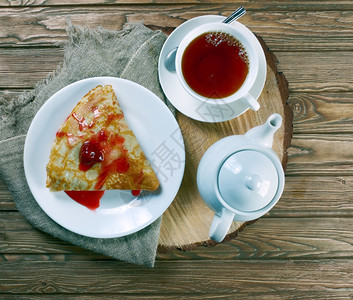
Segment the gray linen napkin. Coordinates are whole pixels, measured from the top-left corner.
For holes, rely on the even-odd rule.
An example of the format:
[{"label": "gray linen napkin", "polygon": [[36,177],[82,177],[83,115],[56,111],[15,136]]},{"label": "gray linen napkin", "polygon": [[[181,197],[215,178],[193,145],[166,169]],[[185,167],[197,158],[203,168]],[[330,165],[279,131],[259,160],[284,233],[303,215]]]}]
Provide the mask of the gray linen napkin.
[{"label": "gray linen napkin", "polygon": [[70,22],[67,31],[69,40],[65,45],[64,61],[60,67],[42,82],[38,83],[33,91],[26,92],[16,99],[0,99],[0,175],[6,183],[13,194],[18,209],[33,226],[58,238],[79,246],[123,261],[150,266],[154,266],[158,242],[161,221],[161,217],[151,225],[136,233],[122,238],[100,239],[81,236],[65,229],[50,219],[40,208],[31,194],[25,178],[23,166],[23,149],[27,131],[35,114],[47,99],[60,89],[71,83],[85,78],[99,76],[109,76],[125,78],[141,84],[153,92],[167,103],[168,107],[172,110],[170,104],[166,101],[158,80],[158,57],[166,37],[161,31],[153,31],[141,24],[131,24],[126,26],[120,31],[110,31],[100,28],[95,30],[74,26]]}]

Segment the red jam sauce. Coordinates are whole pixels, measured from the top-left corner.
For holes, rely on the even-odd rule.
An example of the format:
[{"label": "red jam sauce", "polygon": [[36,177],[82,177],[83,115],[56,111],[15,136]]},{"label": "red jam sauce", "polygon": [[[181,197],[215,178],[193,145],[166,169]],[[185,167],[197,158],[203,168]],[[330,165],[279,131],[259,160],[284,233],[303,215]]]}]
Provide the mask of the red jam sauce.
[{"label": "red jam sauce", "polygon": [[66,136],[67,138],[67,145],[70,147],[75,144],[77,140],[82,138],[84,136],[82,135],[76,135],[64,132],[64,131],[59,130],[56,134],[56,137],[59,138]]},{"label": "red jam sauce", "polygon": [[137,196],[136,197],[140,195],[141,191],[142,190],[132,190],[131,192],[133,196]]},{"label": "red jam sauce", "polygon": [[119,158],[118,158],[107,164],[103,163],[97,182],[94,188],[98,190],[102,188],[105,182],[107,177],[112,173],[125,173],[129,170],[130,164],[129,166],[128,158],[126,155],[126,151],[127,150],[123,149],[124,150]]},{"label": "red jam sauce", "polygon": [[[126,173],[130,167],[127,155],[127,151],[124,146],[125,141],[124,137],[110,132],[106,130],[101,130],[90,138],[89,140],[85,141],[81,147],[79,154],[79,163],[80,161],[79,169],[82,171],[87,171],[97,163],[101,163],[102,165],[100,171],[95,189],[100,190],[103,186],[108,176],[112,173]],[[119,157],[115,157],[118,150]]]},{"label": "red jam sauce", "polygon": [[104,152],[99,143],[92,142],[88,141],[86,141],[81,147],[80,151],[79,156],[80,163],[79,168],[81,171],[86,171],[90,169],[95,163],[98,163],[104,161]]},{"label": "red jam sauce", "polygon": [[57,130],[56,137],[61,138],[59,137],[63,137],[68,134],[60,130],[58,132]]},{"label": "red jam sauce", "polygon": [[[91,210],[96,210],[100,205],[100,200],[103,196],[105,192],[104,190],[102,191],[65,191],[66,194],[72,199],[78,203],[86,207]],[[140,195],[141,191],[142,190],[133,190],[131,191],[132,195],[136,197]]]},{"label": "red jam sauce", "polygon": [[82,131],[86,129],[87,128],[92,128],[94,124],[93,120],[90,124],[87,124],[87,123],[84,117],[79,117],[75,114],[77,113],[72,113],[72,117],[77,121],[79,126],[79,130]]},{"label": "red jam sauce", "polygon": [[94,210],[98,208],[100,204],[100,200],[102,197],[105,191],[64,191],[67,195],[78,203],[92,210]]}]

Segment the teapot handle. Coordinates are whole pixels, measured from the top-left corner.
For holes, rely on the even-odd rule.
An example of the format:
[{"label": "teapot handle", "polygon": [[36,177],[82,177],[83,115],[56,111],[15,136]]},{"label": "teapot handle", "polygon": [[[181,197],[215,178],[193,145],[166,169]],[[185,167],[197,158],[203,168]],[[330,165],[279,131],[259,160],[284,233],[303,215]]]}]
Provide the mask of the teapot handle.
[{"label": "teapot handle", "polygon": [[222,211],[214,216],[213,221],[210,228],[209,235],[212,240],[219,242],[221,242],[227,234],[230,227],[234,218],[234,213],[223,207]]}]

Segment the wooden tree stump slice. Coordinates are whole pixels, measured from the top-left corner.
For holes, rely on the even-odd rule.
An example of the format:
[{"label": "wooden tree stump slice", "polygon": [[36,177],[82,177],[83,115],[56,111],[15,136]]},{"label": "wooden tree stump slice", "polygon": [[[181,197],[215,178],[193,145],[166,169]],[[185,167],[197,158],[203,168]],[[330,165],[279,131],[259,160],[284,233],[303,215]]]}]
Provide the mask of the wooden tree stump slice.
[{"label": "wooden tree stump slice", "polygon": [[[249,110],[239,116],[229,121],[218,123],[204,123],[189,118],[178,112],[177,117],[184,139],[186,155],[185,173],[180,189],[174,201],[163,215],[158,252],[165,252],[176,248],[185,250],[194,248],[198,245],[215,245],[216,242],[211,241],[208,234],[214,213],[204,202],[199,193],[196,182],[197,168],[204,153],[214,143],[224,137],[232,135],[244,134],[251,128],[263,124],[271,114],[276,112],[282,115],[283,121],[282,126],[275,134],[273,148],[281,160],[285,170],[287,159],[286,150],[291,142],[292,134],[292,113],[287,103],[289,94],[287,82],[283,74],[279,73],[277,69],[277,60],[273,53],[269,50],[262,38],[258,37],[266,55],[267,67],[267,75],[264,88],[258,100],[262,107],[256,112]],[[233,222],[225,241],[234,237],[248,222]]]}]

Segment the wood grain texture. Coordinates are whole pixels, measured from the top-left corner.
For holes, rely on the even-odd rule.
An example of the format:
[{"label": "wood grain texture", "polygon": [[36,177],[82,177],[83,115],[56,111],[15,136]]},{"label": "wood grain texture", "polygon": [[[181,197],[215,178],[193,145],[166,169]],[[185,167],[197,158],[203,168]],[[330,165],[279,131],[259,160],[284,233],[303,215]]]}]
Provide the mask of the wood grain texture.
[{"label": "wood grain texture", "polygon": [[[351,260],[346,260],[309,261],[305,260],[273,261],[254,260],[245,262],[239,261],[227,261],[219,273],[219,261],[171,261],[157,262],[155,270],[136,266],[133,273],[128,265],[114,261],[100,261],[101,268],[96,269],[97,262],[54,262],[49,264],[45,262],[35,262],[25,265],[18,263],[3,263],[0,272],[0,282],[3,292],[20,295],[30,294],[45,295],[66,294],[87,295],[91,293],[98,294],[113,294],[117,296],[134,296],[145,295],[163,297],[215,297],[220,294],[225,297],[240,296],[245,297],[250,289],[252,295],[281,298],[290,295],[295,290],[296,297],[308,295],[313,297],[322,296],[333,298],[341,295],[346,296],[352,293],[352,280],[353,264]],[[218,273],[217,280],[214,280],[214,273]],[[137,274],[141,280],[136,281]],[[28,277],[29,271],[33,274]],[[73,275],[76,280],[71,280]],[[236,277],[234,273],[236,269]]]},{"label": "wood grain texture", "polygon": [[313,133],[318,134],[350,134],[353,130],[353,94],[350,92],[337,93],[332,92],[318,93],[307,93],[301,92],[299,93],[292,93],[288,102],[293,112],[294,118],[293,123],[294,127],[293,131],[297,134]]},{"label": "wood grain texture", "polygon": [[[77,6],[39,7],[5,7],[0,10],[0,24],[1,32],[0,37],[1,47],[24,46],[52,46],[67,39],[66,30],[69,17],[74,25],[88,25],[93,28],[100,26],[108,29],[117,30],[121,29],[125,23],[142,22],[148,26],[153,26],[169,33],[175,28],[187,20],[197,16],[213,14],[218,15],[229,15],[238,6],[244,4],[219,4],[167,5],[136,5],[132,6],[122,5]],[[293,11],[280,11],[275,8],[273,12],[267,9],[249,10],[246,15],[242,17],[241,22],[265,40],[267,45],[274,51],[330,51],[333,47],[337,50],[344,51],[350,51],[353,40],[353,10],[344,10],[336,4],[336,11],[308,11],[300,8]]]},{"label": "wood grain texture", "polygon": [[344,174],[349,176],[353,174],[352,163],[352,154],[353,140],[351,135],[347,134],[334,134],[330,135],[312,134],[304,134],[306,135],[297,134],[293,139],[291,145],[288,149],[288,154],[290,158],[288,162],[288,168],[287,175],[298,175],[302,176],[306,175],[319,174],[323,176],[336,174],[338,176]]},{"label": "wood grain texture", "polygon": [[[286,176],[286,184],[285,189],[280,200],[268,215],[272,217],[329,217],[353,217],[352,197],[353,191],[353,178],[349,176],[342,170],[338,176],[325,176],[320,173],[314,176],[312,174],[303,176]],[[287,166],[287,173],[291,170],[290,166]]]},{"label": "wood grain texture", "polygon": [[[352,218],[339,216],[328,217],[320,215],[308,215],[308,217],[264,217],[252,224],[245,227],[242,232],[238,234],[236,238],[220,244],[215,247],[204,247],[208,245],[196,247],[191,251],[185,251],[179,248],[168,252],[163,251],[158,253],[157,260],[215,260],[233,260],[278,259],[282,260],[293,259],[305,259],[312,256],[317,259],[342,258],[353,258],[353,234],[351,229],[353,225]],[[17,212],[6,213],[0,212],[0,252],[2,253],[0,261],[17,262],[24,261],[71,261],[80,260],[85,261],[85,255],[89,255],[88,260],[111,260],[110,258],[92,252],[62,241],[47,234],[36,230]]]},{"label": "wood grain texture", "polygon": [[82,0],[75,0],[71,1],[65,0],[0,0],[0,6],[9,6],[13,7],[26,6],[51,6],[64,5],[68,6],[73,5],[119,5],[153,4],[157,5],[174,4],[181,4],[185,5],[189,4],[202,4],[206,5],[213,4],[221,4],[242,5],[249,10],[257,9],[268,10],[287,11],[298,10],[298,4],[302,10],[321,10],[324,6],[326,10],[347,10],[353,7],[352,2],[348,0],[336,2],[328,1],[307,1],[303,0],[293,1],[253,1],[249,0],[245,1],[229,0],[224,1],[222,0],[150,0],[113,0],[109,1],[105,0],[92,0],[88,1]]},{"label": "wood grain texture", "polygon": [[[324,101],[318,102],[319,99],[323,99],[327,93],[331,98],[332,105],[342,105],[343,100],[345,105],[343,109],[337,109],[330,113],[330,117],[341,113],[345,114],[349,113],[345,108],[351,111],[351,94],[353,91],[353,68],[350,68],[350,62],[353,61],[353,52],[328,52],[320,53],[321,59],[315,53],[307,52],[275,52],[279,63],[277,65],[278,71],[284,74],[289,84],[289,90],[291,94],[296,93],[311,93],[311,110],[325,109],[325,106],[317,108],[315,104],[326,104]],[[8,88],[15,89],[24,89],[33,88],[37,82],[46,78],[48,74],[59,67],[63,59],[64,53],[63,48],[31,48],[27,49],[19,47],[20,48],[0,48],[0,89]],[[316,117],[310,118],[311,122],[318,121]],[[297,105],[294,109],[300,109],[297,99]],[[334,62],[336,71],[332,71]],[[338,93],[344,93],[342,97]],[[333,93],[336,93],[333,99]],[[303,67],[304,62],[306,67]]]}]

